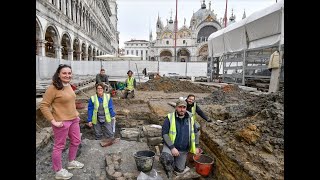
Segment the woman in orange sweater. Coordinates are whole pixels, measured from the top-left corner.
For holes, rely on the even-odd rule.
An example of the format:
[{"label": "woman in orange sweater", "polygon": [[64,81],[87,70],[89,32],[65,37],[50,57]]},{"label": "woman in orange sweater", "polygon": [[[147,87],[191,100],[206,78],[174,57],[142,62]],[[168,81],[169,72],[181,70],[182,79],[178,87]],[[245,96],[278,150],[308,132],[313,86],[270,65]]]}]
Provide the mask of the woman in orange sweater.
[{"label": "woman in orange sweater", "polygon": [[57,69],[52,79],[52,83],[47,89],[43,96],[43,100],[40,104],[40,109],[46,119],[50,121],[53,129],[54,137],[54,143],[52,155],[52,162],[53,170],[56,172],[55,177],[57,179],[70,179],[73,175],[73,174],[62,168],[62,152],[65,146],[67,136],[69,136],[70,141],[69,154],[68,153],[69,162],[67,166],[68,169],[81,168],[85,165],[75,160],[79,145],[81,141],[80,132],[80,128],[79,124],[80,120],[78,111],[76,109],[75,103],[76,95],[71,86],[70,83],[72,76],[72,71],[71,66],[64,64],[60,64]]}]

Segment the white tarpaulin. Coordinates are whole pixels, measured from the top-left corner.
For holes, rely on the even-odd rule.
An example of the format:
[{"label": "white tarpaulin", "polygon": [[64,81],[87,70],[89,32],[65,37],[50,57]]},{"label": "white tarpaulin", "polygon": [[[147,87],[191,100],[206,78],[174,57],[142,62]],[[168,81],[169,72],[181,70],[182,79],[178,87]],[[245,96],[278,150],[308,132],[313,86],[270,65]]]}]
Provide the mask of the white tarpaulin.
[{"label": "white tarpaulin", "polygon": [[[281,32],[282,13],[281,9],[283,6],[283,1],[279,1],[279,2],[266,8],[259,11],[255,12],[247,18],[247,21],[245,25],[248,37],[249,43],[249,49],[255,48],[272,45],[279,43]],[[279,36],[280,37],[275,37],[275,36]],[[255,42],[255,41],[259,41],[260,42]]]},{"label": "white tarpaulin", "polygon": [[[209,52],[209,56],[215,57],[220,56],[225,53],[231,52],[235,52],[243,50],[264,47],[274,45],[280,41],[283,45],[283,36],[284,38],[283,29],[283,12],[284,4],[283,0],[281,0],[276,3],[266,8],[259,11],[255,12],[246,18],[238,22],[231,24],[225,28],[215,32],[210,35],[208,39],[208,46]],[[249,47],[246,45],[249,44]],[[209,51],[212,50],[212,52]]]},{"label": "white tarpaulin", "polygon": [[266,47],[274,45],[278,43],[279,43],[280,39],[280,35],[278,34],[276,35],[270,36],[265,38],[259,39],[256,40],[249,43],[249,45],[248,49],[252,49],[262,47]]},{"label": "white tarpaulin", "polygon": [[[224,48],[224,44],[223,35],[224,29],[221,29],[211,34],[208,38],[208,46],[209,50],[211,48],[213,58],[214,57],[221,56],[225,50]],[[210,54],[209,55],[210,57]]]},{"label": "white tarpaulin", "polygon": [[225,51],[228,52],[235,52],[247,49],[246,37],[245,28],[244,24],[245,25],[247,18],[246,18],[236,23],[231,24],[225,28],[224,33],[224,37]]}]

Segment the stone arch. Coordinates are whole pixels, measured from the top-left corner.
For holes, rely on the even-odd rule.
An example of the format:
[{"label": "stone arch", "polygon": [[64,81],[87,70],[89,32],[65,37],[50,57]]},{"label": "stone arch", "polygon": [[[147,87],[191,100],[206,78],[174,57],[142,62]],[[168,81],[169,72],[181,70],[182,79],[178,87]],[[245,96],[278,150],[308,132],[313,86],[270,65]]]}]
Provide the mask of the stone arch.
[{"label": "stone arch", "polygon": [[81,55],[80,46],[80,40],[77,38],[75,38],[73,42],[73,60],[80,60],[80,53]]},{"label": "stone arch", "polygon": [[197,34],[197,43],[205,42],[209,39],[208,38],[212,33],[217,31],[218,29],[212,25],[208,25],[203,27],[202,27]]},{"label": "stone arch", "polygon": [[180,48],[177,52],[177,61],[180,62],[186,62],[190,61],[190,55],[191,55],[190,51],[186,48]]},{"label": "stone arch", "polygon": [[65,60],[69,59],[69,56],[68,55],[70,50],[72,50],[71,43],[71,37],[68,32],[64,32],[63,34],[62,32],[61,43],[61,47],[62,47],[61,49],[62,59],[67,59]]},{"label": "stone arch", "polygon": [[45,37],[45,56],[47,57],[56,58],[60,58],[58,53],[60,53],[60,51],[56,52],[58,50],[55,48],[59,48],[60,43],[59,42],[59,33],[57,29],[54,25],[48,25],[46,29],[44,37]]},{"label": "stone arch", "polygon": [[82,51],[81,55],[82,53],[81,60],[87,60],[87,46],[85,42],[82,42],[81,47],[81,53]]},{"label": "stone arch", "polygon": [[198,61],[207,61],[208,53],[208,45],[207,43],[203,45],[198,49],[197,53],[198,59]]},{"label": "stone arch", "polygon": [[39,41],[44,39],[43,36],[44,32],[43,31],[42,25],[37,16],[36,18],[36,40]]},{"label": "stone arch", "polygon": [[44,56],[43,55],[43,47],[44,45],[43,46],[44,41],[42,40],[44,40],[43,35],[44,34],[42,26],[37,16],[36,18],[36,41],[37,45],[36,50],[36,55]]},{"label": "stone arch", "polygon": [[169,62],[172,61],[172,56],[173,56],[171,51],[167,49],[165,49],[161,51],[160,54],[160,59],[161,61],[165,61]]}]

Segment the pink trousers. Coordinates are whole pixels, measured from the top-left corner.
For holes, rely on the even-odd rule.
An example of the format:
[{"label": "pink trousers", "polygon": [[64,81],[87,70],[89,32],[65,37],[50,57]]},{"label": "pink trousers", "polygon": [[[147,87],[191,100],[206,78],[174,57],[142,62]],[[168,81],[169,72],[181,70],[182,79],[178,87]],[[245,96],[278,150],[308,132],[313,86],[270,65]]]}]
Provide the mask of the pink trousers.
[{"label": "pink trousers", "polygon": [[53,170],[56,172],[62,169],[62,159],[61,161],[62,156],[62,152],[65,146],[67,137],[69,136],[70,142],[69,152],[68,156],[68,160],[70,161],[75,160],[78,149],[78,147],[81,141],[80,132],[80,124],[79,126],[80,118],[78,117],[72,120],[64,121],[63,122],[63,126],[61,127],[56,127],[52,125],[54,136],[54,143],[52,155],[52,162]]}]

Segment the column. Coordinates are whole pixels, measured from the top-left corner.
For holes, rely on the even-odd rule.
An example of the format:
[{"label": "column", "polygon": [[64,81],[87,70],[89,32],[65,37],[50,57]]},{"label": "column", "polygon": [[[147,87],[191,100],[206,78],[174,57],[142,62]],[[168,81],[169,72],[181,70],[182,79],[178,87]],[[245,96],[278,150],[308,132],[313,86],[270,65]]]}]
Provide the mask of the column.
[{"label": "column", "polygon": [[60,59],[61,59],[61,49],[62,47],[58,45],[54,45],[55,51],[55,58]]},{"label": "column", "polygon": [[84,25],[83,23],[85,31],[87,30],[87,28],[86,24],[87,26],[86,21],[87,15],[85,11],[84,16]]},{"label": "column", "polygon": [[65,14],[67,14],[66,11],[66,2],[65,1],[67,0],[62,0],[61,2],[61,6],[63,7],[61,7],[63,14],[67,15]]},{"label": "column", "polygon": [[55,0],[55,5],[58,10],[59,8],[59,0]]},{"label": "column", "polygon": [[71,8],[72,8],[72,12],[71,15],[74,22],[75,22],[75,0],[69,0],[72,1]]},{"label": "column", "polygon": [[79,26],[80,26],[80,7],[81,6],[77,5],[77,12],[76,10],[77,16],[77,21],[76,21]]},{"label": "column", "polygon": [[[93,61],[93,49],[91,49],[90,53],[88,50],[89,57],[89,61]],[[91,55],[91,56],[90,57],[90,55]]]},{"label": "column", "polygon": [[37,43],[37,50],[36,48],[38,56],[45,56],[45,45],[46,41],[44,40],[38,40]]},{"label": "column", "polygon": [[74,61],[73,60],[73,49],[68,49],[68,60]]},{"label": "column", "polygon": [[84,53],[83,55],[84,61],[88,61],[88,54]]},{"label": "column", "polygon": [[83,53],[79,51],[77,52],[76,53],[77,60],[81,61],[81,53]]},{"label": "column", "polygon": [[68,2],[67,6],[68,4],[68,16],[71,20],[72,13],[71,15],[71,7],[72,9],[71,2],[73,0],[67,0]]}]

